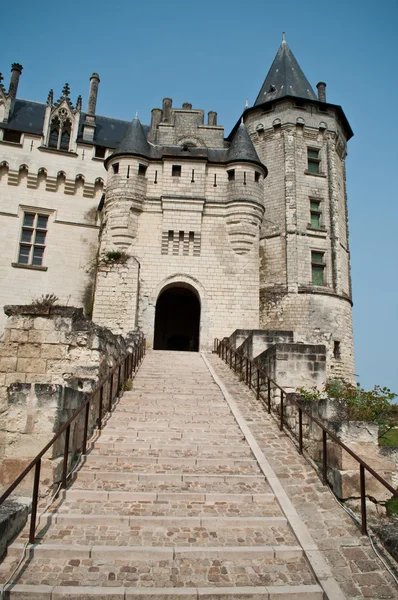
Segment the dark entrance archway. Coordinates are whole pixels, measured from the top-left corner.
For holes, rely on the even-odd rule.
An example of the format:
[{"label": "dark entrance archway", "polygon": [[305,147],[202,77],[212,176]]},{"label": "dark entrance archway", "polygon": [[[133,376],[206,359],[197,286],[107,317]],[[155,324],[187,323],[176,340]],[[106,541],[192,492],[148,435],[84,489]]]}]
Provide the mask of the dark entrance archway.
[{"label": "dark entrance archway", "polygon": [[159,296],[156,305],[155,321],[154,344],[153,349],[162,350],[198,351],[199,347],[200,311],[200,302],[198,296],[190,288],[177,285],[166,289]]}]

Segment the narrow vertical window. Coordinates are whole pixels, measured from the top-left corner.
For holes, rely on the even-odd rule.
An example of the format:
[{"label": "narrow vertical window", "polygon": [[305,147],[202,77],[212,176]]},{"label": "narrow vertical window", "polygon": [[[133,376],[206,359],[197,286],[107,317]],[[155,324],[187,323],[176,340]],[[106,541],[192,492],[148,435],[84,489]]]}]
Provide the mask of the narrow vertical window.
[{"label": "narrow vertical window", "polygon": [[324,252],[316,251],[312,251],[311,254],[312,279],[312,285],[323,286],[325,283],[325,276],[324,278],[325,273]]},{"label": "narrow vertical window", "polygon": [[214,180],[213,187],[217,187],[217,176],[218,175],[214,174]]},{"label": "narrow vertical window", "polygon": [[26,212],[24,214],[20,242],[18,260],[18,264],[27,265],[41,266],[43,261],[46,239],[48,220],[48,215],[44,215],[35,213],[30,213]]},{"label": "narrow vertical window", "polygon": [[258,183],[260,182],[260,173],[256,171],[255,174],[255,182]]},{"label": "narrow vertical window", "polygon": [[127,170],[127,178],[129,178],[130,174],[130,165],[128,165]]},{"label": "narrow vertical window", "polygon": [[156,169],[155,171],[154,184],[157,184],[158,183],[157,178],[158,172]]},{"label": "narrow vertical window", "polygon": [[194,169],[192,169],[192,174],[191,183],[194,183],[195,182],[194,175]]},{"label": "narrow vertical window", "polygon": [[336,359],[340,359],[341,357],[341,346],[340,341],[336,341],[335,339],[333,347],[333,357]]},{"label": "narrow vertical window", "polygon": [[310,199],[310,224],[312,228],[316,229],[320,229],[321,225],[321,218],[320,201]]},{"label": "narrow vertical window", "polygon": [[244,185],[246,185],[246,172],[244,172]]}]

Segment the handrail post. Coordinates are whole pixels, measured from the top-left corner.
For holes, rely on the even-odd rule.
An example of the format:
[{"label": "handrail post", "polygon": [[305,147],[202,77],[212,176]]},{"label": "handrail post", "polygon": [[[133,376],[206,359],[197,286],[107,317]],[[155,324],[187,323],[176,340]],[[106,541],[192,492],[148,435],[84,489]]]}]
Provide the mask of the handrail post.
[{"label": "handrail post", "polygon": [[323,485],[326,485],[327,481],[327,435],[325,430],[323,428],[323,432],[322,447],[323,445],[322,460],[323,467],[322,469],[323,481]]},{"label": "handrail post", "polygon": [[257,378],[256,391],[256,395],[258,401],[260,397],[260,372],[258,368],[257,369]]},{"label": "handrail post", "polygon": [[280,430],[283,431],[284,419],[284,395],[282,390],[281,389],[280,398]]},{"label": "handrail post", "polygon": [[361,506],[361,531],[363,535],[367,535],[367,524],[366,503],[366,491],[365,474],[365,470],[364,466],[360,463],[360,484]]},{"label": "handrail post", "polygon": [[235,350],[234,355],[234,371],[236,374],[237,366],[237,354]]},{"label": "handrail post", "polygon": [[121,390],[121,364],[120,362],[118,369],[118,375],[117,392],[117,397],[119,398]]},{"label": "handrail post", "polygon": [[303,428],[302,413],[302,409],[300,408],[298,409],[299,415],[299,451],[301,455],[303,452]]},{"label": "handrail post", "polygon": [[70,430],[70,426],[69,424],[65,431],[64,457],[63,467],[62,478],[62,482],[61,486],[64,490],[66,487],[67,472],[68,462],[69,446]]},{"label": "handrail post", "polygon": [[268,412],[270,415],[271,411],[271,382],[269,377],[267,377],[267,404]]},{"label": "handrail post", "polygon": [[31,518],[30,525],[29,543],[33,545],[35,537],[36,521],[37,509],[39,489],[40,477],[41,463],[41,459],[39,459],[35,467],[34,482],[32,502]]},{"label": "handrail post", "polygon": [[247,357],[245,357],[246,365],[245,382],[247,386],[248,384],[248,379],[249,365]]},{"label": "handrail post", "polygon": [[98,424],[98,429],[101,430],[102,428],[102,422],[103,402],[103,386],[101,386],[100,390],[99,405]]},{"label": "handrail post", "polygon": [[113,387],[113,377],[114,373],[112,370],[110,375],[109,390],[108,409],[109,412],[113,411],[112,410],[112,405]]},{"label": "handrail post", "polygon": [[90,400],[89,400],[86,405],[85,413],[84,428],[83,439],[82,450],[82,454],[86,454],[87,444],[88,429],[88,425],[90,406]]},{"label": "handrail post", "polygon": [[251,391],[252,387],[252,363],[253,362],[249,361],[249,388]]}]

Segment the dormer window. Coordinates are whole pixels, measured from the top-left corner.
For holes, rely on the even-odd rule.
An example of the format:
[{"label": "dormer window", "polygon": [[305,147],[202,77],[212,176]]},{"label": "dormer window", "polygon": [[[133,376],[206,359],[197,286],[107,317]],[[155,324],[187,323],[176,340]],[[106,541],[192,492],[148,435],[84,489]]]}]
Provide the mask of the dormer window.
[{"label": "dormer window", "polygon": [[69,147],[71,131],[71,123],[69,119],[62,119],[55,117],[51,122],[49,139],[48,146],[55,149],[63,151],[68,151]]}]

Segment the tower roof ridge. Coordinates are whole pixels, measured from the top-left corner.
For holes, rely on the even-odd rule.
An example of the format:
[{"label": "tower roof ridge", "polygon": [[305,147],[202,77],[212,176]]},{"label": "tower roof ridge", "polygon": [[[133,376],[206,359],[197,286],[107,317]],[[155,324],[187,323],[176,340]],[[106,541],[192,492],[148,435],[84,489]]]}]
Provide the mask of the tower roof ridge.
[{"label": "tower roof ridge", "polygon": [[275,58],[261,88],[254,105],[255,106],[287,96],[291,96],[305,99],[318,100],[314,91],[299,65],[294,55],[286,41],[285,34],[283,34],[283,38]]},{"label": "tower roof ridge", "polygon": [[233,137],[227,155],[229,161],[249,161],[262,164],[261,163],[247,130],[245,125],[242,120]]}]

